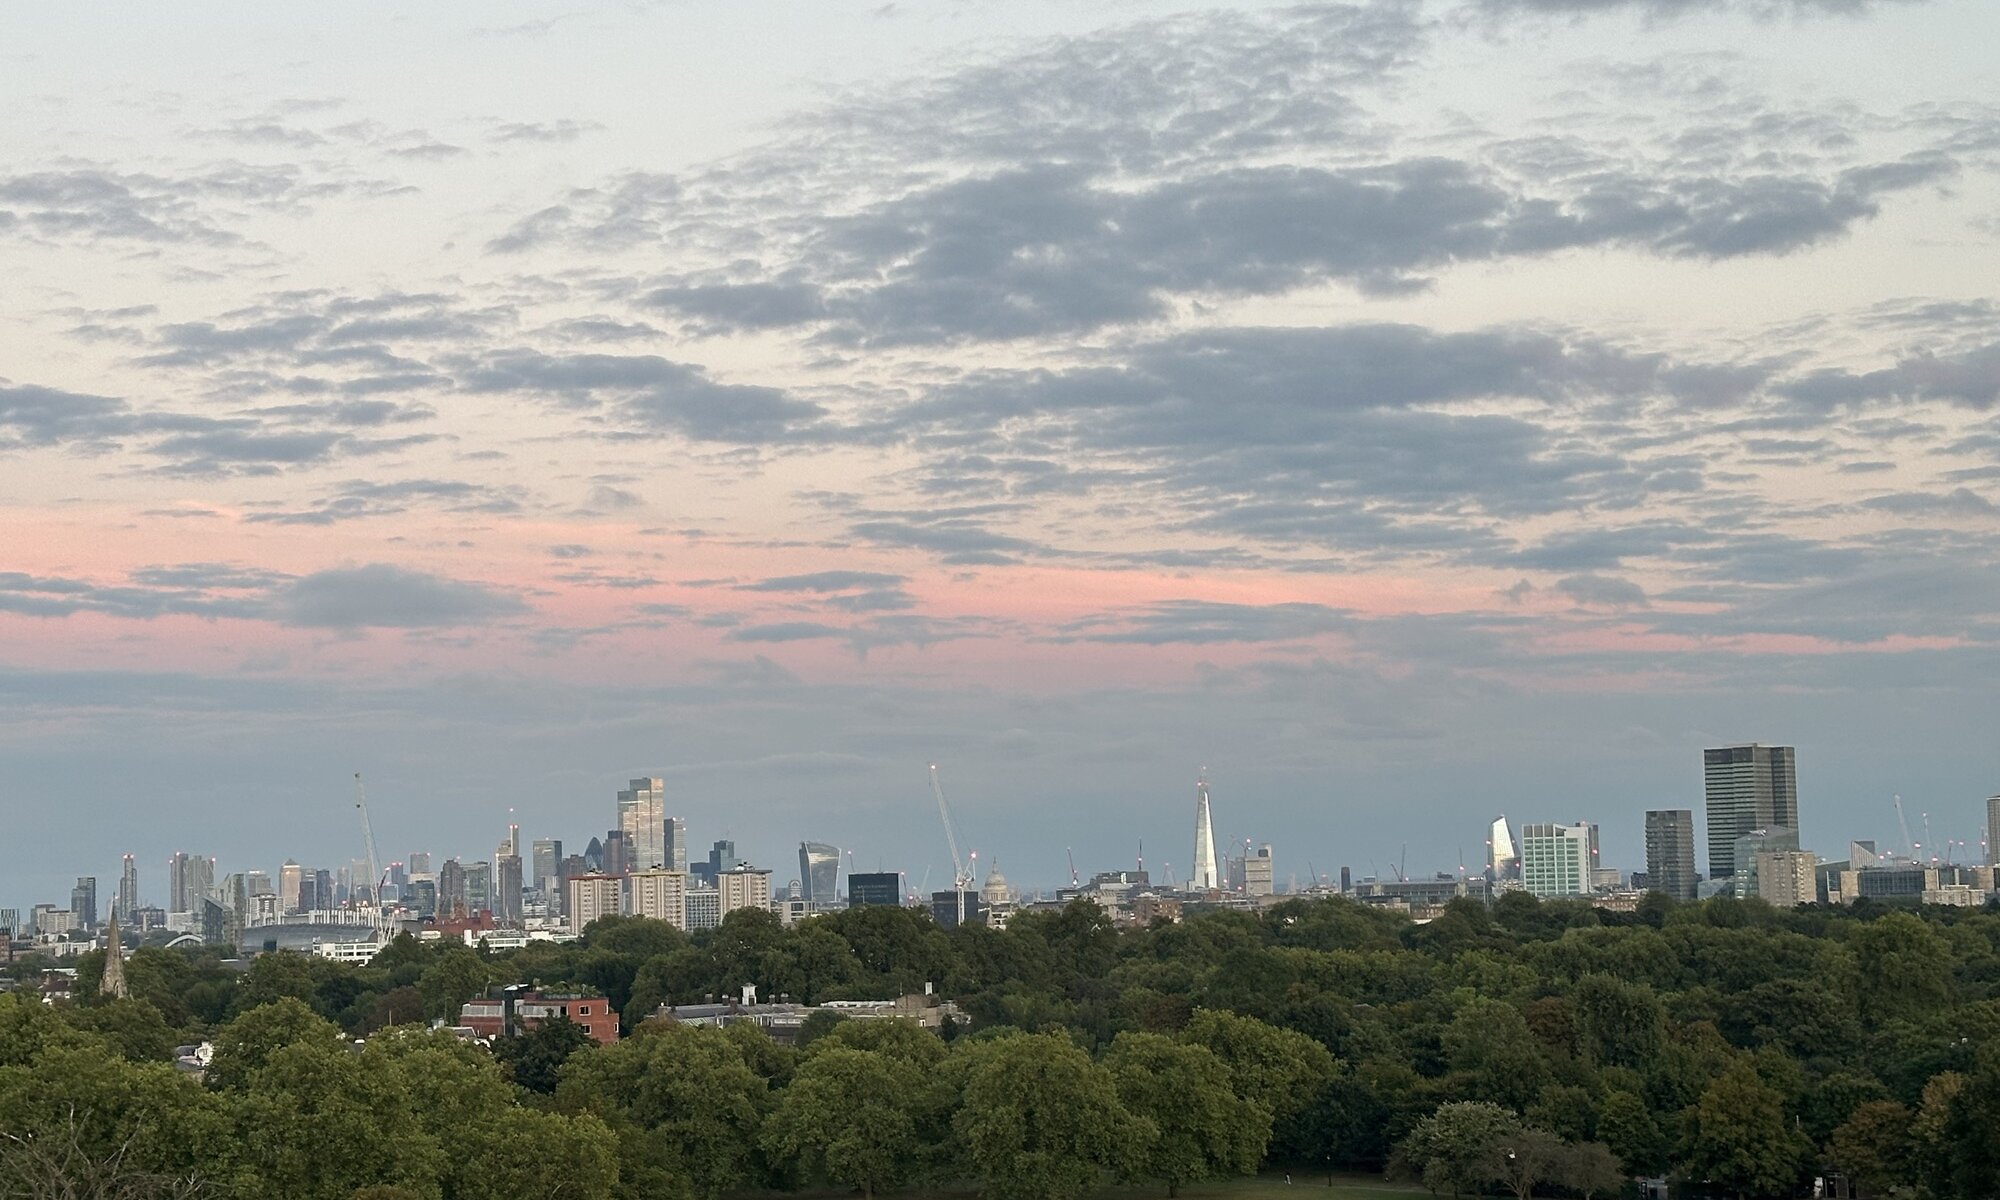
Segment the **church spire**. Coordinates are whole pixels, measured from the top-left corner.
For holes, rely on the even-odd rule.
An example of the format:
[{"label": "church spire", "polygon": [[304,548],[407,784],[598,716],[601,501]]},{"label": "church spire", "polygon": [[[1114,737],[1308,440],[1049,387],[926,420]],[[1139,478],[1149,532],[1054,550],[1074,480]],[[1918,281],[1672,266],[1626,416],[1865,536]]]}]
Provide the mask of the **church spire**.
[{"label": "church spire", "polygon": [[108,923],[106,956],[99,988],[100,994],[108,998],[119,999],[128,998],[129,992],[125,976],[122,941],[118,928],[117,915],[115,910]]}]

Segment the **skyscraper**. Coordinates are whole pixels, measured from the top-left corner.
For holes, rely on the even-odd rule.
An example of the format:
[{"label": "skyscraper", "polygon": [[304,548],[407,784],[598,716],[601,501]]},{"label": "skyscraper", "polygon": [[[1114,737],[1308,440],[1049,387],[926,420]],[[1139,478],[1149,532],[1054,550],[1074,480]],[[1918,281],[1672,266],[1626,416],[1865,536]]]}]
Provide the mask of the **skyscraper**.
[{"label": "skyscraper", "polygon": [[490,862],[480,861],[465,865],[464,871],[465,887],[465,902],[467,913],[492,912],[494,898],[494,869]]},{"label": "skyscraper", "polygon": [[618,831],[623,834],[627,869],[642,869],[672,866],[667,841],[663,780],[656,778],[639,778],[630,780],[630,787],[617,792]]},{"label": "skyscraper", "polygon": [[300,907],[300,892],[302,877],[302,869],[298,863],[289,859],[281,866],[278,881],[278,903],[284,911],[298,911]]},{"label": "skyscraper", "polygon": [[1591,892],[1591,848],[1596,836],[1595,826],[1586,822],[1572,825],[1546,824],[1525,824],[1521,830],[1519,864],[1523,889],[1538,897],[1552,897],[1586,895]]},{"label": "skyscraper", "polygon": [[408,872],[413,875],[431,875],[431,853],[419,851],[410,853],[408,864]]},{"label": "skyscraper", "polygon": [[1646,862],[1652,888],[1680,901],[1691,901],[1697,898],[1696,848],[1691,810],[1649,810],[1645,815]]},{"label": "skyscraper", "polygon": [[124,854],[122,861],[122,871],[112,910],[113,917],[129,925],[136,924],[136,914],[140,905],[137,873],[134,855]]},{"label": "skyscraper", "polygon": [[1988,798],[1986,802],[1986,828],[1985,832],[1986,864],[2000,868],[2000,794]]},{"label": "skyscraper", "polygon": [[685,873],[688,868],[688,844],[685,819],[678,816],[668,816],[665,820],[665,863],[670,869]]},{"label": "skyscraper", "polygon": [[1704,769],[1709,879],[1731,878],[1735,872],[1735,847],[1737,839],[1755,830],[1777,828],[1798,829],[1798,809],[1794,747],[1768,746],[1753,743],[1704,750]]},{"label": "skyscraper", "polygon": [[1218,888],[1221,883],[1214,842],[1210,793],[1204,770],[1198,777],[1196,792],[1197,807],[1192,871],[1189,878],[1189,891],[1205,891]]},{"label": "skyscraper", "polygon": [[848,882],[849,892],[848,904],[850,908],[874,905],[900,905],[902,901],[902,876],[896,872],[877,872],[873,873],[850,873]]},{"label": "skyscraper", "polygon": [[214,860],[177,851],[169,861],[169,880],[168,911],[175,913],[200,913],[203,902],[209,898],[214,886]]},{"label": "skyscraper", "polygon": [[523,914],[523,897],[522,858],[515,853],[497,857],[494,864],[494,889],[491,908],[496,921],[512,924],[519,923]]},{"label": "skyscraper", "polygon": [[97,878],[87,876],[77,878],[71,897],[71,908],[78,926],[85,929],[94,928],[98,922]]},{"label": "skyscraper", "polygon": [[447,858],[441,865],[437,876],[436,889],[436,911],[441,916],[454,917],[463,912],[469,912],[466,872],[460,861],[455,858]]},{"label": "skyscraper", "polygon": [[1489,880],[1496,882],[1519,878],[1520,863],[1515,844],[1504,814],[1495,818],[1489,831],[1487,872]]},{"label": "skyscraper", "polygon": [[537,839],[532,844],[532,884],[535,889],[552,899],[556,897],[557,881],[563,856],[562,842],[558,839]]},{"label": "skyscraper", "polygon": [[804,889],[803,897],[807,902],[822,906],[831,906],[837,900],[840,859],[840,848],[824,843],[802,842],[799,851],[800,880]]}]

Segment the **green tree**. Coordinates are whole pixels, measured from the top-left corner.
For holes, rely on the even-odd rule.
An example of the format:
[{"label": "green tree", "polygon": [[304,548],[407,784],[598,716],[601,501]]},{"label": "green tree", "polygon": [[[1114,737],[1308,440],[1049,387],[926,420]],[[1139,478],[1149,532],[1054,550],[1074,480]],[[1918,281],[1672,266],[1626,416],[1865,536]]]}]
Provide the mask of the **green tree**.
[{"label": "green tree", "polygon": [[274,1054],[288,1046],[301,1043],[337,1049],[343,1040],[339,1029],[297,998],[284,998],[243,1013],[218,1030],[213,1040],[213,1056],[204,1076],[210,1087],[234,1092],[247,1089],[251,1076],[263,1067]]},{"label": "green tree", "polygon": [[1261,1101],[1242,1098],[1233,1090],[1231,1070],[1204,1045],[1181,1043],[1162,1034],[1120,1033],[1104,1058],[1126,1111],[1152,1124],[1156,1135],[1125,1164],[1130,1175],[1160,1179],[1174,1198],[1184,1183],[1233,1174],[1254,1174],[1271,1134],[1271,1110]]},{"label": "green tree", "polygon": [[1477,1169],[1481,1179],[1499,1184],[1519,1200],[1530,1200],[1536,1187],[1559,1179],[1568,1146],[1563,1140],[1543,1130],[1531,1127],[1524,1127],[1493,1138],[1479,1149]]},{"label": "green tree", "polygon": [[1591,974],[1579,979],[1571,991],[1570,998],[1582,1049],[1591,1059],[1602,1064],[1641,1067],[1658,1053],[1666,1027],[1666,1009],[1651,988],[1603,974]]},{"label": "green tree", "polygon": [[1111,1074],[1061,1034],[1021,1034],[979,1046],[970,1063],[963,1104],[956,1121],[966,1158],[989,1200],[1073,1200],[1097,1184],[1102,1169],[1115,1166],[1146,1147],[1155,1133],[1149,1123],[1134,1118],[1121,1104]]},{"label": "green tree", "polygon": [[1801,1173],[1802,1157],[1811,1149],[1786,1115],[1782,1097],[1759,1077],[1746,1061],[1731,1068],[1710,1085],[1688,1115],[1686,1144],[1681,1155],[1681,1171],[1686,1178],[1740,1197],[1787,1196]]},{"label": "green tree", "polygon": [[1952,1185],[1960,1196],[2000,1197],[2000,1044],[1991,1044],[1981,1051],[1979,1069],[1947,1100],[1942,1128],[1938,1131]]},{"label": "green tree", "polygon": [[1179,1035],[1182,1041],[1208,1049],[1227,1067],[1232,1090],[1242,1100],[1262,1106],[1271,1113],[1273,1148],[1278,1153],[1294,1157],[1312,1156],[1319,1147],[1302,1122],[1302,1115],[1336,1073],[1333,1056],[1321,1043],[1299,1032],[1274,1026],[1250,1017],[1209,1009],[1196,1009]]},{"label": "green tree", "polygon": [[1520,1010],[1505,1002],[1476,998],[1464,1006],[1445,1029],[1441,1038],[1450,1068],[1466,1082],[1460,1094],[1502,1104],[1519,1112],[1532,1104],[1552,1079],[1543,1048],[1528,1027]]},{"label": "green tree", "polygon": [[1562,1186],[1588,1200],[1598,1194],[1616,1192],[1625,1185],[1627,1177],[1625,1168],[1618,1156],[1603,1142],[1585,1141],[1565,1145],[1555,1176]]},{"label": "green tree", "polygon": [[459,945],[443,951],[425,968],[416,986],[424,1000],[426,1016],[450,1023],[455,1023],[465,1001],[485,993],[493,981],[493,971],[489,964],[471,949]]},{"label": "green tree", "polygon": [[175,1047],[174,1035],[161,1015],[149,1002],[127,999],[111,999],[96,1006],[76,1008],[70,1015],[70,1020],[80,1028],[103,1035],[129,1061],[167,1061],[172,1058]]},{"label": "green tree", "polygon": [[923,1149],[913,1104],[923,1082],[914,1064],[881,1053],[828,1044],[832,1039],[822,1039],[819,1049],[800,1066],[764,1126],[762,1142],[771,1158],[798,1161],[806,1171],[837,1184],[857,1188],[865,1198],[907,1181],[917,1170]]},{"label": "green tree", "polygon": [[636,1036],[571,1058],[562,1070],[555,1098],[563,1112],[598,1114],[611,1128],[620,1141],[622,1196],[714,1196],[752,1181],[752,1155],[766,1100],[766,1082],[749,1068],[735,1045],[721,1030],[669,1023],[651,1023]]},{"label": "green tree", "polygon": [[1442,1104],[1429,1116],[1419,1121],[1391,1159],[1391,1174],[1415,1178],[1433,1192],[1449,1191],[1453,1196],[1478,1191],[1489,1176],[1490,1149],[1520,1135],[1524,1128],[1516,1114],[1498,1105],[1482,1101],[1465,1101]]},{"label": "green tree", "polygon": [[1597,1134],[1618,1158],[1633,1170],[1644,1173],[1659,1173],[1667,1169],[1668,1149],[1667,1140],[1651,1112],[1640,1097],[1630,1091],[1610,1091],[1600,1106],[1597,1125]]},{"label": "green tree", "polygon": [[1860,927],[1850,939],[1858,971],[1859,1002],[1862,1019],[1876,1025],[1895,1018],[1916,1016],[1943,1006],[1950,998],[1951,957],[1948,944],[1920,918],[1908,912],[1891,912]]},{"label": "green tree", "polygon": [[347,1200],[359,1188],[387,1183],[406,1187],[429,1200],[438,1200],[448,1161],[437,1140],[422,1130],[415,1096],[398,1073],[368,1069],[361,1057],[337,1043],[299,1042],[275,1050],[251,1075],[241,1104],[243,1152],[265,1195],[282,1195],[298,1200]]},{"label": "green tree", "polygon": [[484,1200],[489,1197],[512,1197],[558,1200],[607,1200],[614,1195],[618,1179],[617,1140],[603,1122],[588,1113],[572,1117],[509,1106],[460,1132],[453,1140],[454,1177],[463,1182],[447,1189],[444,1200]]},{"label": "green tree", "polygon": [[572,1055],[595,1046],[595,1041],[582,1026],[560,1015],[533,1023],[517,1037],[499,1040],[494,1047],[494,1056],[507,1066],[514,1082],[529,1090],[551,1095],[558,1085],[561,1069]]},{"label": "green tree", "polygon": [[1870,1192],[1883,1193],[1912,1179],[1912,1115],[1908,1108],[1890,1099],[1867,1101],[1858,1106],[1832,1134],[1828,1148],[1829,1161],[1845,1176]]}]

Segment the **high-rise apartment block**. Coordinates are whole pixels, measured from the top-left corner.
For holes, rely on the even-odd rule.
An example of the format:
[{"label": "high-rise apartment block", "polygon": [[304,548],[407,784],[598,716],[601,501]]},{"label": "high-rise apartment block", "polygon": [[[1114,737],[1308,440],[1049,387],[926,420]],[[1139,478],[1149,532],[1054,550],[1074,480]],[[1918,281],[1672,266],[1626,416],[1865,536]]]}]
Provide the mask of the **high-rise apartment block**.
[{"label": "high-rise apartment block", "polygon": [[628,915],[662,921],[682,930],[687,928],[686,898],[690,889],[690,879],[687,873],[652,868],[632,872],[625,879],[624,911]]},{"label": "high-rise apartment block", "polygon": [[617,793],[618,832],[622,834],[626,869],[673,868],[667,838],[663,780],[656,778],[639,778],[630,780],[630,786]]},{"label": "high-rise apartment block", "polygon": [[1645,819],[1646,864],[1651,888],[1679,901],[1694,901],[1698,895],[1698,877],[1696,865],[1696,849],[1692,810],[1647,810]]},{"label": "high-rise apartment block", "polygon": [[1244,861],[1244,894],[1249,897],[1270,896],[1274,891],[1274,872],[1273,847],[1267,843],[1257,847],[1253,852],[1246,850]]},{"label": "high-rise apartment block", "polygon": [[1519,869],[1523,889],[1538,897],[1580,896],[1591,893],[1597,827],[1589,822],[1570,825],[1539,823],[1522,825],[1519,843]]},{"label": "high-rise apartment block", "polygon": [[1985,839],[1986,851],[1985,860],[1987,865],[2000,867],[2000,794],[1988,798],[1986,802],[1986,820]]},{"label": "high-rise apartment block", "polygon": [[1791,849],[1761,852],[1755,856],[1754,869],[1758,896],[1774,906],[1788,909],[1817,901],[1816,869],[1818,864],[1817,856],[1808,851]]},{"label": "high-rise apartment block", "polygon": [[768,911],[771,907],[770,872],[740,865],[733,870],[717,873],[718,916],[725,916],[730,912],[740,908],[754,908]]},{"label": "high-rise apartment block", "polygon": [[1798,829],[1795,751],[1791,746],[1765,746],[1753,743],[1703,750],[1709,877],[1713,880],[1733,877],[1737,873],[1736,841],[1753,830]]},{"label": "high-rise apartment block", "polygon": [[623,882],[619,877],[596,873],[588,873],[570,877],[567,883],[566,911],[569,931],[579,935],[593,922],[603,917],[621,915]]}]

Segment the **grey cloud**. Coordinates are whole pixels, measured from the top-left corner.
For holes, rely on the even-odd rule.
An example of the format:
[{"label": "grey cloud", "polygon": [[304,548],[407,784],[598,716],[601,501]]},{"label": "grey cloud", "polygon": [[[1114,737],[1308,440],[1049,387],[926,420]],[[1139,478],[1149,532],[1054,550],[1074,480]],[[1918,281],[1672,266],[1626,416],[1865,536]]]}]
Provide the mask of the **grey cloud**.
[{"label": "grey cloud", "polygon": [[496,127],[492,140],[499,142],[565,143],[574,141],[586,134],[603,129],[601,123],[565,118],[547,122],[509,122]]},{"label": "grey cloud", "polygon": [[698,439],[750,443],[781,442],[806,438],[822,425],[825,409],[777,388],[717,383],[702,368],[650,355],[556,354],[521,349],[496,352],[468,365],[460,377],[464,387],[475,392],[510,392],[544,396],[572,406],[595,407],[605,403],[612,421],[631,432],[675,433]]},{"label": "grey cloud", "polygon": [[738,590],[774,592],[834,592],[895,586],[906,581],[906,577],[898,574],[849,570],[830,570],[806,574],[769,578],[753,583],[738,585]]},{"label": "grey cloud", "polygon": [[1893,365],[1864,373],[1832,368],[1813,371],[1777,386],[1777,393],[1818,411],[1854,407],[1872,403],[1940,401],[1981,410],[1991,409],[2000,399],[2000,341],[1961,352],[1940,354],[1921,352],[1900,359]]},{"label": "grey cloud", "polygon": [[854,535],[880,545],[918,549],[938,554],[945,563],[959,565],[1005,565],[1018,561],[1018,555],[1039,549],[1027,540],[995,532],[974,521],[953,518],[928,522],[873,520],[856,522],[850,528]]},{"label": "grey cloud", "polygon": [[1877,213],[1879,196],[1939,180],[1956,169],[1951,159],[1929,155],[1849,170],[1829,179],[1810,173],[1719,176],[1667,162],[1622,166],[1606,162],[1576,176],[1519,181],[1469,161],[1425,157],[1355,167],[1238,167],[1213,170],[1136,189],[1075,163],[1030,166],[933,184],[823,224],[770,279],[657,287],[643,302],[679,313],[702,331],[824,325],[827,338],[867,346],[1049,336],[1158,319],[1177,296],[1279,294],[1319,281],[1344,280],[1365,292],[1402,293],[1423,285],[1422,273],[1456,263],[1595,246],[1627,246],[1669,256],[1719,258],[1790,252],[1834,237]]},{"label": "grey cloud", "polygon": [[[1189,528],[1243,537],[1361,549],[1496,552],[1494,521],[1597,504],[1627,508],[1641,497],[1694,495],[1704,486],[1698,460],[1616,449],[1570,431],[1575,419],[1606,407],[1614,413],[1650,397],[1671,403],[1679,378],[1662,357],[1630,354],[1586,339],[1510,330],[1447,334],[1406,326],[1363,325],[1315,329],[1240,329],[1186,334],[1141,344],[1067,371],[986,372],[938,388],[909,407],[903,418],[922,436],[961,438],[999,454],[1018,444],[1101,468],[1129,465],[1145,475],[1126,479],[1162,519],[1178,516]],[[936,547],[938,540],[906,526],[864,522],[853,531],[874,540]],[[1508,413],[1460,410],[1462,403],[1530,400],[1532,408]],[[1030,548],[1017,544],[954,548],[1018,553]]]},{"label": "grey cloud", "polygon": [[0,232],[22,233],[48,241],[77,240],[222,246],[242,241],[227,225],[236,207],[247,206],[280,211],[302,211],[311,201],[344,192],[380,190],[378,181],[308,179],[300,167],[258,166],[230,162],[211,165],[179,176],[124,172],[91,165],[0,176]]},{"label": "grey cloud", "polygon": [[327,526],[343,521],[401,514],[422,503],[449,512],[508,516],[523,510],[523,489],[487,486],[466,481],[415,478],[383,482],[351,479],[309,507],[252,512],[242,518],[248,523],[308,526]]},{"label": "grey cloud", "polygon": [[1714,12],[1740,12],[1763,16],[1786,14],[1801,16],[1858,16],[1878,8],[1928,3],[1930,0],[1475,0],[1480,7],[1494,13],[1533,13],[1569,16],[1583,16],[1624,11],[1639,12],[1651,17],[1678,17]]},{"label": "grey cloud", "polygon": [[10,435],[0,441],[0,449],[5,449],[11,440],[15,445],[48,446],[66,442],[100,442],[131,430],[130,409],[122,400],[33,385],[0,386],[0,434]]},{"label": "grey cloud", "polygon": [[1565,577],[1556,583],[1556,588],[1576,603],[1585,607],[1618,609],[1647,607],[1649,602],[1644,590],[1630,581],[1607,576],[1591,574]]},{"label": "grey cloud", "polygon": [[1134,611],[1097,615],[1064,625],[1052,636],[1054,640],[1143,645],[1243,643],[1296,641],[1354,629],[1356,623],[1351,612],[1318,604],[1304,603],[1250,605],[1193,600],[1167,601]]},{"label": "grey cloud", "polygon": [[895,646],[925,647],[943,642],[990,635],[989,623],[979,618],[935,618],[913,615],[873,617],[848,626],[837,626],[820,622],[783,622],[745,626],[733,629],[725,640],[744,643],[777,643],[824,640],[841,642],[858,655],[865,657],[871,650]]},{"label": "grey cloud", "polygon": [[520,597],[488,587],[386,564],[371,564],[357,567],[326,570],[299,578],[273,597],[273,612],[284,624],[351,631],[369,628],[443,628],[486,624],[530,611]]}]

